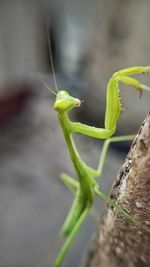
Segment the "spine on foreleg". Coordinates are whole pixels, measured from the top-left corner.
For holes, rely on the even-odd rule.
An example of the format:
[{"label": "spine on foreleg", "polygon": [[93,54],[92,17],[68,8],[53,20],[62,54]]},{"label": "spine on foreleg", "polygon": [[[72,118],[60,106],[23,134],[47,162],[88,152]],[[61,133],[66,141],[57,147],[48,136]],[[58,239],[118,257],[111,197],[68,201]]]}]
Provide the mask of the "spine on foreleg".
[{"label": "spine on foreleg", "polygon": [[118,83],[115,79],[111,78],[108,84],[107,90],[106,101],[106,106],[105,123],[105,128],[109,130],[112,130],[114,127],[114,132],[116,128],[116,124],[120,114],[121,108],[121,103],[119,94],[119,90]]}]

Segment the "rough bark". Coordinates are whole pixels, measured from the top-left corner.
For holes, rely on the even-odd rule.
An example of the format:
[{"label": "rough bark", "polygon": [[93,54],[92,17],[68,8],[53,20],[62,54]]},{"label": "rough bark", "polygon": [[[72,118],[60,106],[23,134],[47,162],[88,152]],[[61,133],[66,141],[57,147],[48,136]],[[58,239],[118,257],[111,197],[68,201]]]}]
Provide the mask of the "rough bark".
[{"label": "rough bark", "polygon": [[[118,214],[115,209],[109,206],[106,206],[95,234],[89,248],[84,264],[85,267],[109,267],[107,266],[116,267],[150,267],[150,233],[144,231],[133,223],[126,220],[123,216]],[[136,137],[126,158],[125,162],[121,168],[112,188],[110,196],[129,212],[137,217],[145,226],[150,227],[150,113],[149,113],[143,123]]]}]

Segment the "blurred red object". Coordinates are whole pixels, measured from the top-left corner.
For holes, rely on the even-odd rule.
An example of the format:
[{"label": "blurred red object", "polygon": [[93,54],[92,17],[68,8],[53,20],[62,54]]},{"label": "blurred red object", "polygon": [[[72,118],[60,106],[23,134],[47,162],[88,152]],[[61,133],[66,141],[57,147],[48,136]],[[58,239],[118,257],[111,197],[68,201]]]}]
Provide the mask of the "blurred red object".
[{"label": "blurred red object", "polygon": [[4,87],[0,95],[0,125],[10,122],[10,120],[11,120],[17,116],[21,115],[27,104],[29,99],[30,99],[33,94],[32,88],[31,85],[24,83],[12,83],[14,84],[9,84]]}]

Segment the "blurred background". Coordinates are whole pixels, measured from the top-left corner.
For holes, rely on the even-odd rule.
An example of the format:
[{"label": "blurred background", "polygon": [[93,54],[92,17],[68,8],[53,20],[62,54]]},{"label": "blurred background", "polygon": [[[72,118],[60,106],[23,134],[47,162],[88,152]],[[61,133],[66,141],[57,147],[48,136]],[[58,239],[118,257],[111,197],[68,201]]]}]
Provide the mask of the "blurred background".
[{"label": "blurred background", "polygon": [[[53,108],[54,97],[41,83],[37,78],[37,74],[55,90],[49,53],[49,44],[51,44],[53,59],[57,82],[59,89],[67,89],[70,93],[84,101],[80,109],[74,111],[71,115],[73,119],[93,125],[102,127],[104,122],[106,88],[108,80],[115,71],[122,68],[138,65],[150,65],[150,37],[149,33],[150,19],[150,1],[130,0],[123,1],[119,0],[97,0],[93,1],[87,0],[61,0],[35,0],[0,0],[0,267],[45,267],[52,266],[55,258],[63,242],[59,235],[59,230],[68,212],[72,202],[73,196],[61,182],[59,176],[61,172],[65,172],[75,177],[64,139],[57,119],[57,115]],[[145,91],[141,99],[135,89],[121,85],[121,93],[126,111],[121,114],[116,135],[136,133],[150,106],[150,95]],[[116,146],[111,145],[101,180],[101,187],[105,193],[109,192],[112,183],[130,145],[124,143]],[[96,225],[96,220],[90,215],[78,235],[64,262],[65,267],[74,267],[79,266],[90,237]],[[75,138],[83,159],[95,168],[97,165],[102,144],[100,141],[85,137],[78,134]],[[97,200],[95,206],[98,212],[103,208],[103,201]],[[150,76],[138,77],[143,83],[150,84]],[[29,65],[34,65],[35,71]]]}]

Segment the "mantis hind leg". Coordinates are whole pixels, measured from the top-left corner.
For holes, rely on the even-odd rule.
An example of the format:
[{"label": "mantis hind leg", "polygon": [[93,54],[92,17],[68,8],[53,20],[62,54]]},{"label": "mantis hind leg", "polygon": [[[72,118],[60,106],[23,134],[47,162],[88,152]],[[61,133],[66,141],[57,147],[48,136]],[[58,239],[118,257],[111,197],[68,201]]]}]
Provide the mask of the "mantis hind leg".
[{"label": "mantis hind leg", "polygon": [[63,225],[61,229],[61,234],[66,237],[69,236],[81,215],[86,206],[86,202],[84,198],[80,187],[79,187],[76,192],[75,198],[74,200],[71,208]]},{"label": "mantis hind leg", "polygon": [[[68,175],[64,173],[63,172],[60,176],[60,178],[64,183],[70,190],[71,192],[75,194],[77,191],[79,187],[79,182],[78,182],[74,179]],[[93,207],[90,212],[93,217],[97,220],[99,216],[99,214]]]},{"label": "mantis hind leg", "polygon": [[83,222],[86,218],[89,213],[91,206],[88,207],[87,206],[80,216],[78,220],[74,226],[71,232],[65,242],[61,250],[56,259],[54,266],[56,267],[60,267],[62,263],[64,258],[70,247],[72,242],[80,228]]},{"label": "mantis hind leg", "polygon": [[64,173],[62,173],[60,177],[61,179],[68,188],[75,194],[75,198],[74,200],[71,208],[61,229],[61,234],[66,237],[69,236],[73,228],[76,223],[76,222],[82,213],[84,209],[85,205],[85,202],[78,182],[74,179],[68,175]]},{"label": "mantis hind leg", "polygon": [[141,229],[149,233],[150,233],[150,228],[149,228],[141,223],[137,217],[129,213],[120,205],[118,204],[105,194],[102,191],[101,192],[97,186],[95,188],[95,193],[108,204],[116,209],[117,212],[121,214],[128,220],[132,222],[136,225]]}]

